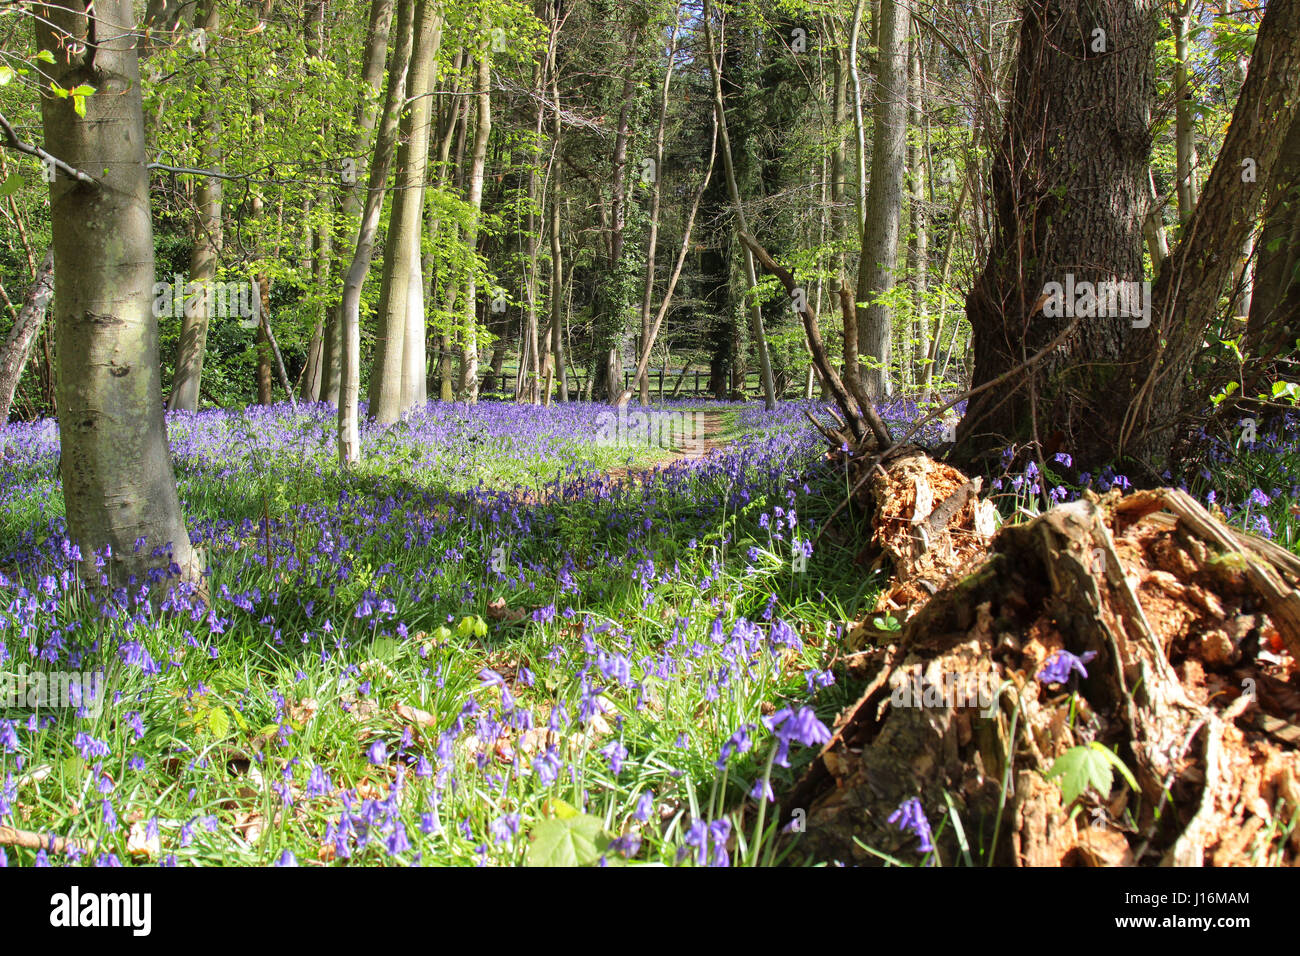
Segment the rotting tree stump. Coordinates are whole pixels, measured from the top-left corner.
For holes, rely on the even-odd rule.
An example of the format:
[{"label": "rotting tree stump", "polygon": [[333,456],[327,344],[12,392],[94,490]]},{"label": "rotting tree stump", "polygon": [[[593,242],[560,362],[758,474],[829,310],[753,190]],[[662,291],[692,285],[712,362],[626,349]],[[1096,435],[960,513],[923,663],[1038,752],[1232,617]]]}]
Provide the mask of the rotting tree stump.
[{"label": "rotting tree stump", "polygon": [[[982,554],[987,518],[968,483],[966,500],[954,504],[955,474],[905,456],[882,467],[874,497],[873,543],[901,575],[881,601],[919,607],[891,645],[866,652],[867,690],[837,719],[832,738],[782,807],[784,818],[803,808],[807,831],[794,836],[795,857],[863,863],[879,862],[864,846],[905,861],[918,861],[917,840],[887,820],[906,799],[918,796],[935,831],[938,853],[949,866],[963,858],[955,826],[938,824],[950,812],[958,815],[973,862],[1019,865],[1222,865],[1295,862],[1300,856],[1300,827],[1286,833],[1300,807],[1300,684],[1295,669],[1300,656],[1300,559],[1274,545],[1225,527],[1185,493],[1168,489],[1082,499],[996,533]],[[1138,792],[1130,791],[1119,775],[1109,793],[1084,792],[1073,814],[1046,773],[1062,753],[1093,740],[1111,749],[1136,777]],[[1091,658],[1076,687],[1043,683],[1035,675],[1061,650]],[[898,493],[920,474],[949,510],[922,550],[917,527],[928,527],[926,492]],[[927,596],[946,570],[953,575]]]}]

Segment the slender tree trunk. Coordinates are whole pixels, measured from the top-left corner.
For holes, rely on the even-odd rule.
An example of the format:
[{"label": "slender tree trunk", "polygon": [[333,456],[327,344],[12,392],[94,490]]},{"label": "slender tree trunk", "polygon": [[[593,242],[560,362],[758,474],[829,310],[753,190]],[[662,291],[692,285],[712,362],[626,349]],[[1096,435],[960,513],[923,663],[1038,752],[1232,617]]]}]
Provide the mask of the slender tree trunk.
[{"label": "slender tree trunk", "polygon": [[[641,406],[649,406],[649,383],[647,370],[650,350],[653,344],[651,331],[652,319],[651,314],[656,268],[656,257],[659,227],[661,198],[661,174],[664,157],[664,146],[672,77],[675,60],[679,23],[675,22],[668,50],[667,62],[663,82],[655,137],[654,176],[651,186],[651,203],[645,279],[641,307],[641,345],[635,380],[639,388]],[[691,216],[693,221],[694,207]]]},{"label": "slender tree trunk", "polygon": [[15,393],[35,339],[45,321],[47,307],[53,292],[54,251],[52,246],[45,254],[7,338],[0,359],[0,426],[8,421]]},{"label": "slender tree trunk", "polygon": [[[486,48],[479,51],[475,89],[477,105],[476,127],[468,181],[468,203],[470,211],[470,222],[467,230],[466,245],[469,250],[477,250],[487,151],[492,122],[491,115],[491,69],[490,56]],[[478,400],[478,354],[477,277],[471,269],[465,285],[464,335],[461,392],[466,401],[473,403]]]},{"label": "slender tree trunk", "polygon": [[894,287],[902,202],[903,174],[906,162],[908,39],[910,16],[907,0],[881,0],[880,49],[877,61],[871,178],[864,219],[856,290],[858,351],[872,360],[862,377],[868,395],[875,401],[890,395],[891,311],[884,299]]},{"label": "slender tree trunk", "polygon": [[256,373],[257,403],[264,406],[273,404],[272,367],[272,352],[269,325],[270,280],[268,275],[262,274],[257,279],[258,292],[260,305],[255,340],[256,354],[257,358]]},{"label": "slender tree trunk", "polygon": [[[195,217],[188,280],[197,285],[199,293],[185,301],[172,388],[168,409],[197,411],[213,297],[209,292],[216,278],[222,245],[222,216],[223,198],[222,179],[215,177],[203,177],[197,188]],[[219,81],[210,63],[199,69],[197,78],[203,109],[201,124],[204,133],[199,147],[200,166],[219,170],[222,161],[220,108],[221,94]],[[204,0],[195,12],[195,26],[205,30],[208,38],[214,38],[220,25],[220,12],[216,0]],[[207,62],[210,45],[203,47],[201,56]],[[184,295],[183,290],[173,290],[173,295]]]},{"label": "slender tree trunk", "polygon": [[1193,107],[1193,92],[1191,86],[1191,32],[1196,13],[1193,0],[1181,0],[1170,16],[1175,39],[1175,141],[1178,209],[1180,223],[1185,225],[1194,210],[1198,196],[1196,169],[1198,159],[1195,138]]},{"label": "slender tree trunk", "polygon": [[597,356],[592,395],[613,401],[622,391],[622,349],[625,332],[625,304],[622,281],[624,273],[623,255],[626,231],[628,167],[627,150],[632,112],[637,90],[636,75],[639,28],[634,26],[625,44],[626,54],[623,64],[623,85],[611,159],[611,182],[606,241],[607,268],[598,285],[593,307],[594,345]]},{"label": "slender tree trunk", "polygon": [[549,338],[558,389],[557,400],[562,403],[568,402],[568,380],[564,349],[563,297],[564,283],[563,251],[561,231],[562,187],[561,136],[562,129],[556,65],[556,48],[560,26],[560,1],[553,3],[552,38],[548,51],[548,66],[552,96],[552,131],[553,147],[551,195],[549,223],[549,238],[551,255],[550,304],[551,321]]},{"label": "slender tree trunk", "polygon": [[430,142],[431,100],[429,95],[442,33],[442,19],[432,0],[419,0],[415,13],[414,42],[407,86],[410,105],[400,124],[400,143],[396,155],[395,192],[386,240],[383,278],[378,310],[378,326],[370,386],[368,415],[373,421],[388,424],[425,399],[426,367],[424,281],[421,266],[421,236],[424,217],[424,186]]},{"label": "slender tree trunk", "polygon": [[372,259],[386,185],[396,139],[400,112],[405,101],[407,72],[411,57],[413,14],[411,3],[403,2],[398,7],[395,35],[382,116],[371,161],[367,190],[352,261],[345,279],[341,303],[342,348],[338,429],[340,463],[346,467],[358,462],[360,456],[358,410],[360,379],[360,303],[361,293]]},{"label": "slender tree trunk", "polygon": [[[908,169],[911,174],[909,207],[911,215],[912,234],[908,250],[908,270],[912,284],[914,319],[915,359],[912,364],[916,383],[924,382],[929,350],[928,277],[929,260],[927,208],[926,202],[928,142],[918,141],[909,149]],[[924,81],[921,44],[918,38],[913,47],[911,58],[911,89],[910,106],[914,126],[921,127],[924,116]]]},{"label": "slender tree trunk", "polygon": [[[318,187],[315,192],[314,201],[321,220],[311,227],[312,265],[313,280],[318,291],[329,289],[331,278],[331,262],[333,243],[333,209],[328,187]],[[322,300],[318,318],[310,341],[302,378],[300,396],[305,402],[315,402],[321,399],[326,332],[332,321],[330,302]],[[306,19],[306,48],[311,56],[319,58],[324,56],[326,47],[325,10],[327,0],[315,0],[308,8]],[[327,123],[322,132],[323,137],[328,137],[329,132]]]},{"label": "slender tree trunk", "polygon": [[1169,253],[1167,234],[1163,222],[1163,206],[1156,191],[1153,173],[1149,167],[1147,177],[1148,187],[1147,191],[1148,211],[1144,219],[1144,236],[1154,272],[1158,272]]},{"label": "slender tree trunk", "polygon": [[[345,187],[342,191],[341,218],[348,228],[361,213],[365,187],[364,166],[381,106],[386,56],[393,15],[393,0],[372,0],[361,75],[360,95],[355,112],[357,132],[353,147],[353,155],[345,158],[340,173]],[[321,399],[334,405],[339,404],[343,353],[343,321],[341,300],[336,300],[330,304],[324,331],[321,367]]]},{"label": "slender tree trunk", "polygon": [[1261,208],[1268,210],[1295,186],[1286,173],[1292,158],[1282,152],[1300,112],[1300,1],[1276,0],[1268,5],[1257,35],[1247,77],[1242,87],[1222,147],[1179,242],[1162,269],[1152,290],[1152,324],[1129,352],[1133,380],[1106,390],[1099,413],[1120,426],[1111,432],[1115,453],[1136,456],[1157,476],[1167,465],[1179,417],[1209,400],[1206,382],[1190,378],[1192,363],[1212,322],[1220,316],[1219,304]]},{"label": "slender tree trunk", "polygon": [[112,587],[145,581],[150,572],[178,573],[186,580],[197,580],[202,560],[192,549],[181,512],[164,422],[159,365],[158,327],[153,312],[154,253],[133,4],[127,0],[65,0],[61,5],[41,7],[36,29],[39,48],[52,56],[46,73],[64,89],[93,84],[97,92],[84,99],[85,117],[77,115],[71,98],[41,97],[45,148],[75,168],[95,173],[95,184],[72,181],[60,172],[51,186],[51,216],[55,265],[56,332],[59,365],[60,461],[68,535],[80,547],[83,571],[92,583],[101,580],[95,556],[110,552],[104,575]]}]

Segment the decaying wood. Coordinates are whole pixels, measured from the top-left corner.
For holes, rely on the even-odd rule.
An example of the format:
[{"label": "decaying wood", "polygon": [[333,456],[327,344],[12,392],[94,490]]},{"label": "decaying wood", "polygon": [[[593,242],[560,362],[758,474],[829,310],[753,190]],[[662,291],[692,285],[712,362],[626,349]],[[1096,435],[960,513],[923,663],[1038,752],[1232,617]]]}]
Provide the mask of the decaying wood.
[{"label": "decaying wood", "polygon": [[[841,717],[811,770],[782,804],[785,813],[804,808],[806,831],[791,837],[796,856],[878,863],[879,855],[918,861],[917,840],[887,820],[905,800],[918,796],[933,827],[943,863],[961,861],[954,826],[939,827],[951,800],[972,853],[985,847],[994,863],[1020,865],[1287,865],[1300,859],[1295,816],[1300,812],[1300,692],[1296,686],[1296,593],[1291,556],[1225,527],[1186,493],[1166,489],[1080,500],[999,532],[987,544],[972,535],[979,490],[919,453],[886,462],[878,473],[864,475],[877,549],[894,567],[893,598],[908,617],[894,645],[865,653],[868,689]],[[1131,793],[1118,773],[1110,793],[1086,792],[1077,807],[1064,806],[1059,782],[1045,775],[1062,753],[1094,741],[1108,748],[1131,770],[1139,789]],[[1044,665],[1058,650],[1089,657],[1086,675],[1063,687],[1038,680]],[[916,532],[937,516],[944,538],[916,550]],[[948,576],[931,599],[907,584],[946,571]]]}]

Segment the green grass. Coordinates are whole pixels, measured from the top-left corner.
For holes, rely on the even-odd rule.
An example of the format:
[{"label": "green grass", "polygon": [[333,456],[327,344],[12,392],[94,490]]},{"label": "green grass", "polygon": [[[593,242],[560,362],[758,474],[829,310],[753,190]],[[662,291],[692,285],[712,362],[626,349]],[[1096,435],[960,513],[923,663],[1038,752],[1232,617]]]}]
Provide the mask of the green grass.
[{"label": "green grass", "polygon": [[[278,440],[274,452],[246,435],[209,460],[178,455],[181,488],[193,527],[214,519],[252,523],[226,543],[209,544],[213,605],[228,620],[217,634],[187,613],[151,613],[138,622],[102,619],[75,587],[51,620],[79,620],[80,639],[107,649],[138,641],[162,669],[152,675],[110,653],[113,697],[98,716],[54,710],[31,731],[25,709],[3,715],[19,721],[19,752],[0,754],[13,827],[74,838],[87,849],[81,860],[267,865],[289,851],[300,864],[327,861],[391,865],[517,864],[536,859],[676,864],[695,821],[730,821],[732,862],[774,862],[771,840],[756,839],[756,803],[746,793],[764,773],[773,744],[763,714],[811,700],[824,721],[851,700],[852,688],[836,685],[809,691],[805,674],[826,668],[836,650],[829,622],[849,620],[870,602],[874,583],[852,564],[852,554],[824,541],[801,574],[793,571],[790,544],[759,523],[793,491],[801,522],[830,514],[840,490],[834,477],[803,491],[802,461],[783,460],[789,479],[755,477],[756,458],[731,474],[707,470],[672,487],[624,480],[609,497],[541,506],[531,513],[544,532],[500,534],[500,523],[523,513],[517,497],[567,467],[589,475],[627,464],[627,451],[556,440],[543,455],[507,459],[488,437],[441,472],[431,472],[425,449],[398,434],[384,439],[359,472],[341,477],[307,424],[302,441]],[[7,544],[61,509],[50,460],[23,464],[29,495],[5,517]],[[346,580],[319,583],[303,567],[324,538],[321,515],[336,515],[349,535]],[[700,518],[699,501],[729,494],[739,481],[754,489],[749,502]],[[535,727],[497,735],[479,720],[527,711]],[[751,724],[754,747],[716,766],[726,739]],[[801,637],[802,646],[774,653],[767,638],[779,618]],[[727,636],[741,617],[758,623],[749,660]],[[7,670],[37,665],[11,623]],[[379,594],[394,602],[391,617],[356,618],[354,609]],[[795,747],[792,767],[772,770],[778,795],[813,752]],[[509,544],[509,568],[499,575],[486,567],[493,543]],[[552,781],[533,762],[554,744],[562,769]],[[625,683],[600,671],[617,654],[631,672]],[[639,851],[604,847],[607,838],[639,837]],[[106,745],[107,755],[82,755],[83,734]],[[571,723],[548,736],[547,719],[560,708]],[[523,620],[497,619],[488,607],[498,600]],[[753,434],[728,412],[728,438]],[[324,793],[309,789],[314,767],[329,776]],[[9,847],[10,862],[31,863],[35,852]],[[652,449],[632,456],[637,467],[664,457]],[[633,818],[644,794],[652,794],[648,820]],[[427,536],[411,543],[398,532],[418,524]],[[554,604],[554,620],[532,620],[532,610]],[[616,774],[608,754],[615,743],[626,753]],[[638,564],[648,558],[657,571],[647,587]],[[245,610],[233,608],[227,594],[252,595]],[[340,839],[336,827],[344,813],[357,825]],[[630,540],[637,556],[617,565],[602,556],[627,554]],[[504,686],[483,680],[486,669],[504,678]]]}]

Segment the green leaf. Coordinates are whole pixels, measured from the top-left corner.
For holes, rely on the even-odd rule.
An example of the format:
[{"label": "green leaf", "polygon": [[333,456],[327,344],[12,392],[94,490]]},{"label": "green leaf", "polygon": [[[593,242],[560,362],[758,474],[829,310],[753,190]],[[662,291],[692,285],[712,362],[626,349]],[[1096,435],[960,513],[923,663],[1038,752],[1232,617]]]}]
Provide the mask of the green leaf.
[{"label": "green leaf", "polygon": [[609,843],[609,837],[604,833],[601,819],[589,814],[579,814],[566,818],[554,818],[541,821],[533,827],[526,865],[532,867],[565,867],[592,866],[597,862]]},{"label": "green leaf", "polygon": [[1094,788],[1103,795],[1109,794],[1113,780],[1112,766],[1104,754],[1089,746],[1083,745],[1072,748],[1057,758],[1046,775],[1047,779],[1060,778],[1060,786],[1065,803],[1070,804],[1090,788]]},{"label": "green leaf", "polygon": [[224,707],[217,706],[211,709],[207,716],[208,728],[216,739],[224,739],[230,731],[230,719]]},{"label": "green leaf", "polygon": [[0,198],[6,198],[13,195],[20,189],[24,182],[23,178],[19,174],[15,173],[5,179],[3,183],[0,183]]},{"label": "green leaf", "polygon": [[14,77],[16,75],[14,70],[10,67],[6,65],[0,65],[0,86],[7,85]]},{"label": "green leaf", "polygon": [[69,91],[72,96],[88,96],[96,92],[96,88],[92,86],[84,84],[81,84]]},{"label": "green leaf", "polygon": [[37,53],[36,58],[37,60],[51,64],[56,63],[53,53],[48,50],[42,49]]},{"label": "green leaf", "polygon": [[1068,806],[1091,787],[1104,797],[1108,795],[1113,785],[1113,769],[1118,769],[1127,784],[1133,789],[1137,790],[1137,782],[1131,773],[1115,753],[1099,742],[1093,741],[1085,745],[1076,746],[1060,756],[1046,774],[1048,780],[1060,775],[1062,796]]},{"label": "green leaf", "polygon": [[73,100],[74,110],[80,117],[84,118],[86,114],[85,100],[85,96],[73,96]]}]

